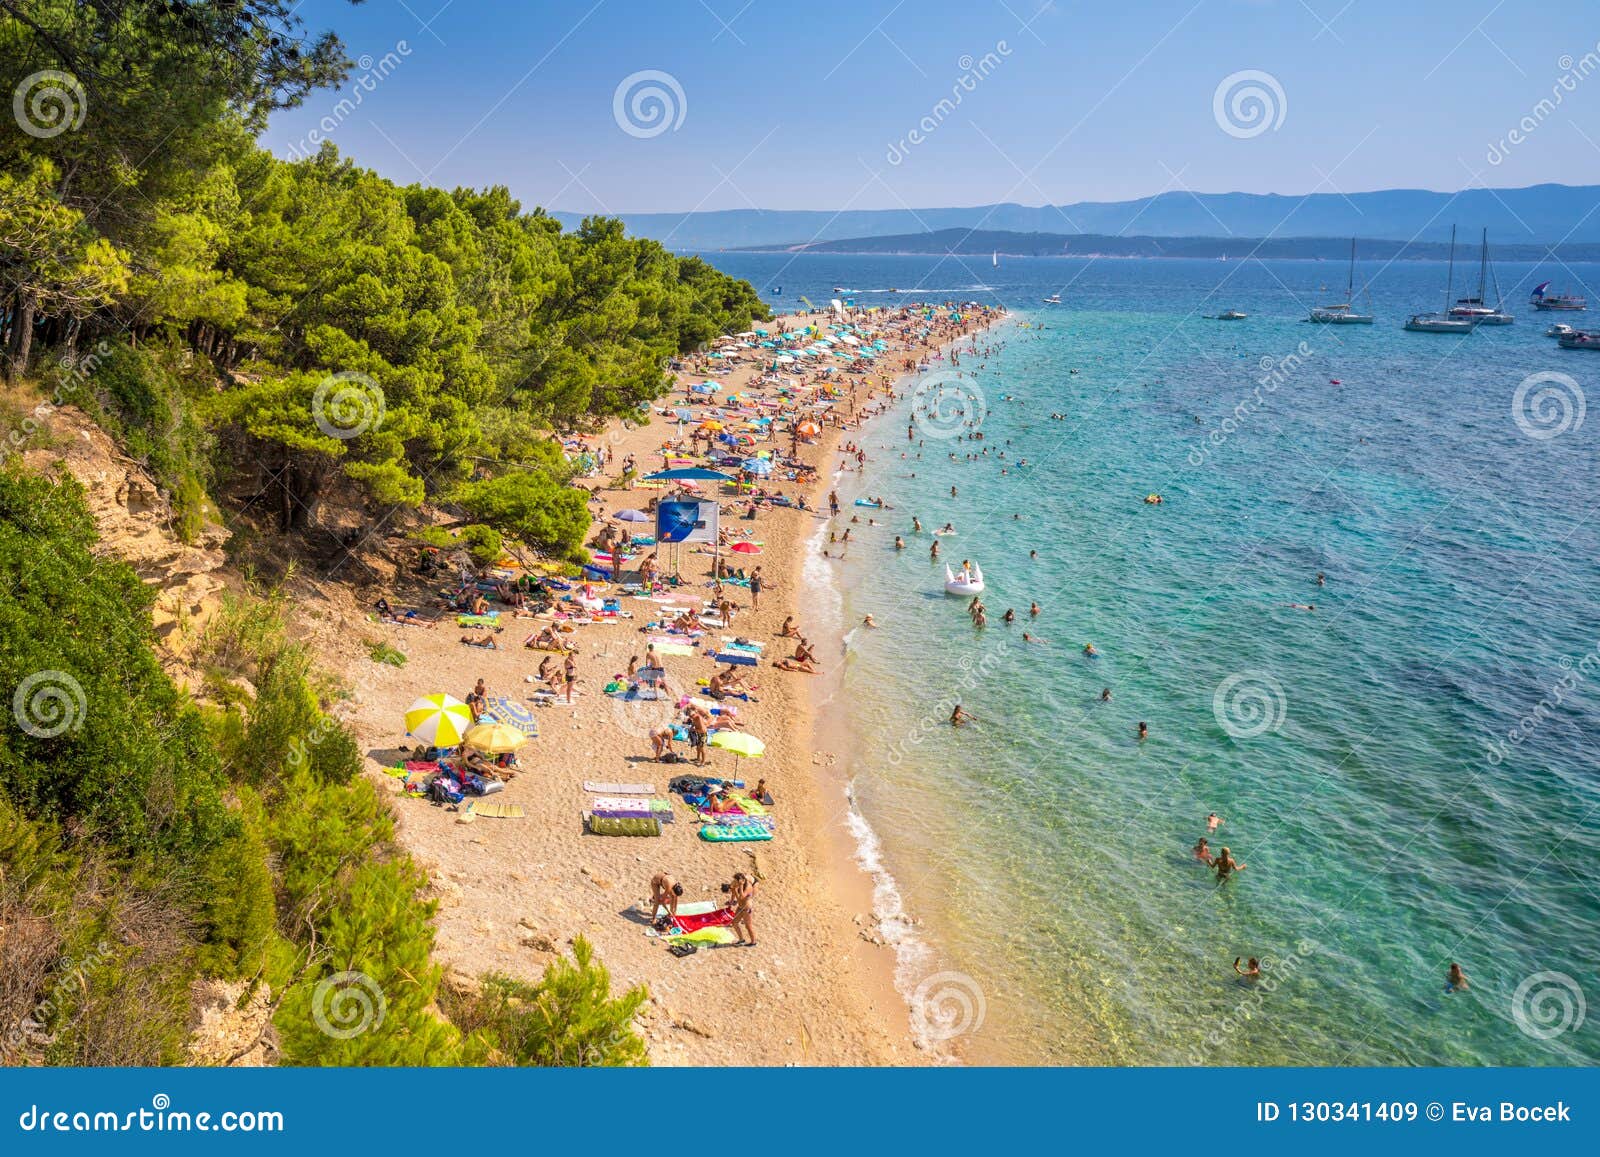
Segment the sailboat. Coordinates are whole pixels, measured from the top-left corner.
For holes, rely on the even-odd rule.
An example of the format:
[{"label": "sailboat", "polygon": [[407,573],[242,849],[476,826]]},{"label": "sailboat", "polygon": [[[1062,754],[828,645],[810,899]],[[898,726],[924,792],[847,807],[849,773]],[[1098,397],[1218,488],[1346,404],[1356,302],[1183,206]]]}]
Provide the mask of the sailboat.
[{"label": "sailboat", "polygon": [[[1497,279],[1488,260],[1486,227],[1483,232],[1480,262],[1480,279],[1476,296],[1459,298],[1448,310],[1449,317],[1465,319],[1476,325],[1505,325],[1514,323],[1514,317],[1503,311]],[[1493,278],[1497,302],[1495,308],[1487,306],[1485,298],[1486,280]]]},{"label": "sailboat", "polygon": [[1453,270],[1456,229],[1453,225],[1445,299],[1446,312],[1412,315],[1405,324],[1404,329],[1409,332],[1456,333],[1471,332],[1474,323],[1468,319],[1451,316],[1450,311],[1451,294],[1453,290]]},{"label": "sailboat", "polygon": [[1353,277],[1356,246],[1356,240],[1352,237],[1347,286],[1347,291],[1344,302],[1314,307],[1308,319],[1310,322],[1324,324],[1373,324],[1373,315],[1353,312]]}]

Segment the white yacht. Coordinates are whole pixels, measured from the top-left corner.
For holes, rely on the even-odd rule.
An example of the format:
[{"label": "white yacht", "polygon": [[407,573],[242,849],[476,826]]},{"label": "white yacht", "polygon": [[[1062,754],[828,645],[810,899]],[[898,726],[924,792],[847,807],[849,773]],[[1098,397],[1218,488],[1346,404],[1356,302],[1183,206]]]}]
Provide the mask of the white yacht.
[{"label": "white yacht", "polygon": [[1372,315],[1359,313],[1354,310],[1353,278],[1356,242],[1352,237],[1347,286],[1347,291],[1344,302],[1319,306],[1312,309],[1308,320],[1314,323],[1342,325],[1365,324],[1370,325],[1374,320]]},{"label": "white yacht", "polygon": [[1456,229],[1452,226],[1447,282],[1445,298],[1446,312],[1438,313],[1417,314],[1410,317],[1403,327],[1410,332],[1447,333],[1469,333],[1474,327],[1474,323],[1466,318],[1453,316],[1450,305],[1453,288],[1453,269]]},{"label": "white yacht", "polygon": [[[1483,232],[1480,262],[1480,279],[1476,296],[1459,298],[1448,311],[1450,317],[1468,320],[1474,325],[1508,325],[1514,323],[1514,317],[1503,310],[1497,279],[1488,258],[1486,227]],[[1486,282],[1492,280],[1497,301],[1495,307],[1488,307],[1485,296]]]}]

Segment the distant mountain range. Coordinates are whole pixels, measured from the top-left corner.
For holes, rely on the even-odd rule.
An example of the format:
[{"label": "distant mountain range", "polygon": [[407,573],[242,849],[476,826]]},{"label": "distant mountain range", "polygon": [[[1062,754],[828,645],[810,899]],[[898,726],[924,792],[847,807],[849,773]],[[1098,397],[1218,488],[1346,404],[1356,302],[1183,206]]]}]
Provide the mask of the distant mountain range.
[{"label": "distant mountain range", "polygon": [[[1007,256],[1045,256],[1233,259],[1254,258],[1347,260],[1350,250],[1349,237],[1298,237],[1256,238],[1121,236],[1098,234],[1030,233],[1006,231],[947,229],[939,231],[877,237],[863,237],[777,248],[782,252],[951,255],[987,259],[991,253]],[[1523,243],[1496,243],[1491,236],[1491,251],[1496,260],[1537,261],[1553,256],[1568,261],[1600,261],[1600,242],[1566,243],[1555,247]],[[1449,242],[1412,242],[1359,239],[1356,252],[1359,260],[1445,260],[1449,255]],[[1458,239],[1457,260],[1476,262],[1479,236],[1476,232]],[[756,246],[750,251],[772,251],[774,247]]]},{"label": "distant mountain range", "polygon": [[[1493,243],[1600,242],[1600,187],[1544,184],[1517,189],[1472,189],[1451,193],[1422,190],[1389,190],[1349,194],[1317,193],[1301,196],[1270,194],[1168,192],[1136,200],[1033,207],[1009,203],[960,208],[829,211],[793,210],[725,210],[684,213],[619,214],[631,233],[657,239],[674,249],[785,248],[817,242],[977,229],[1027,234],[1208,238],[1340,237],[1447,242],[1452,223],[1459,224],[1465,239],[1487,226]],[[564,224],[575,225],[584,214],[554,212]]]}]

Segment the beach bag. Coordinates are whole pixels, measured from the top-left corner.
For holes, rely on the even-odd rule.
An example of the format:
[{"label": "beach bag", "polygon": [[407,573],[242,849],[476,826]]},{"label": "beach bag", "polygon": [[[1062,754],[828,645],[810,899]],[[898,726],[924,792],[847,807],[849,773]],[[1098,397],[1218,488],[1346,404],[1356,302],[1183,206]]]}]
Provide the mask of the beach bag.
[{"label": "beach bag", "polygon": [[429,786],[429,799],[436,804],[459,804],[464,798],[464,794],[455,781],[441,775],[434,780]]}]

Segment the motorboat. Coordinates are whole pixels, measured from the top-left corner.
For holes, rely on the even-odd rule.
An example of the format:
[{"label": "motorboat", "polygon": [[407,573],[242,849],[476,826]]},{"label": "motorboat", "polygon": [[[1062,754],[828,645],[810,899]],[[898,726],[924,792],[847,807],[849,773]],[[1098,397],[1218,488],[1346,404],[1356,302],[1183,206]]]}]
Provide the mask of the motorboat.
[{"label": "motorboat", "polygon": [[958,572],[954,571],[947,563],[946,569],[947,579],[944,585],[945,593],[960,596],[969,596],[983,593],[985,586],[981,568],[975,564],[969,570],[965,568]]},{"label": "motorboat", "polygon": [[1545,332],[1545,336],[1557,338],[1578,332],[1573,326],[1563,323],[1558,323],[1550,326]]},{"label": "motorboat", "polygon": [[1061,304],[1061,297],[1059,293],[1055,293],[1050,295],[1043,299],[1043,304]]},{"label": "motorboat", "polygon": [[1600,350],[1600,333],[1583,331],[1577,331],[1558,337],[1558,343],[1562,349]]},{"label": "motorboat", "polygon": [[1344,302],[1314,307],[1311,311],[1308,320],[1313,323],[1342,325],[1357,324],[1373,324],[1372,314],[1361,314],[1354,311],[1353,279],[1356,241],[1352,237],[1346,295]]},{"label": "motorboat", "polygon": [[1231,321],[1243,320],[1247,318],[1248,314],[1242,311],[1231,309],[1223,311],[1216,316],[1216,320]]}]

